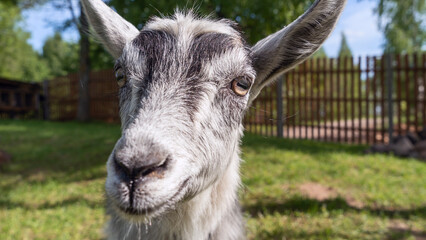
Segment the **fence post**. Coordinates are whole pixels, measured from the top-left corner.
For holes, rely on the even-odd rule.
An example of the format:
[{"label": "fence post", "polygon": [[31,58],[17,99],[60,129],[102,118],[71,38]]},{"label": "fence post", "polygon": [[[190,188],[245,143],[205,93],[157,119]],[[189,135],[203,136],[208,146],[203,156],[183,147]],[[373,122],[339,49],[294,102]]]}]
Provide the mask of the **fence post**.
[{"label": "fence post", "polygon": [[386,67],[386,81],[388,88],[387,94],[388,110],[388,120],[389,125],[388,130],[389,138],[389,142],[392,142],[393,138],[394,125],[393,120],[393,71],[392,56],[391,54],[387,54],[385,55]]},{"label": "fence post", "polygon": [[37,84],[34,85],[36,85],[35,89],[38,90],[33,92],[34,94],[32,98],[33,98],[34,102],[35,113],[35,117],[38,119],[43,119],[42,113],[43,108],[42,107],[42,95],[43,95],[41,91],[42,91],[42,84],[35,83]]},{"label": "fence post", "polygon": [[42,103],[43,113],[43,120],[50,120],[50,116],[49,101],[49,82],[48,80],[44,80],[43,83],[43,96],[44,98]]},{"label": "fence post", "polygon": [[279,138],[283,138],[283,103],[282,92],[283,82],[285,78],[283,75],[277,82],[277,99],[276,97],[277,105],[277,137]]}]

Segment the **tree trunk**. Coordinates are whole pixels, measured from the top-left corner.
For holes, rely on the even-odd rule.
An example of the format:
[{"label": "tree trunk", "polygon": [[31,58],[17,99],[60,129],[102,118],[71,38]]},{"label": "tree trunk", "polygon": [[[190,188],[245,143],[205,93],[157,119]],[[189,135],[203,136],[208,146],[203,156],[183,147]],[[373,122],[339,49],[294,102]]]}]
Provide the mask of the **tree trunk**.
[{"label": "tree trunk", "polygon": [[80,25],[79,29],[80,39],[80,65],[79,70],[80,68],[79,75],[80,80],[79,89],[79,94],[77,116],[77,121],[88,121],[90,118],[90,98],[89,96],[90,90],[89,91],[90,74],[91,69],[90,64],[90,59],[89,52],[90,44],[89,39],[87,34],[88,32],[88,22],[82,7],[80,3],[81,16],[80,14]]}]

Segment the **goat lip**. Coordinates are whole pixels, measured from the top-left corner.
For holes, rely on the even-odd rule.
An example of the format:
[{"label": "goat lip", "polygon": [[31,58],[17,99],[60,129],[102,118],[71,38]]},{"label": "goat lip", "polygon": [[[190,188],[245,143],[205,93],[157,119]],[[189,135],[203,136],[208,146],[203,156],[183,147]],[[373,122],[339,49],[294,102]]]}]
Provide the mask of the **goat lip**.
[{"label": "goat lip", "polygon": [[142,209],[136,209],[132,207],[126,208],[119,206],[118,208],[123,212],[128,215],[134,216],[138,216],[149,215],[157,210],[163,206],[165,204],[161,204],[161,205],[155,207]]},{"label": "goat lip", "polygon": [[173,201],[180,197],[179,196],[184,190],[188,183],[190,179],[189,178],[184,181],[183,181],[178,190],[170,199],[169,201],[166,201],[159,204],[153,207],[150,207],[138,209],[133,207],[126,207],[118,205],[115,206],[123,213],[129,216],[137,217],[144,216],[155,215],[155,213],[165,207],[171,201]]}]

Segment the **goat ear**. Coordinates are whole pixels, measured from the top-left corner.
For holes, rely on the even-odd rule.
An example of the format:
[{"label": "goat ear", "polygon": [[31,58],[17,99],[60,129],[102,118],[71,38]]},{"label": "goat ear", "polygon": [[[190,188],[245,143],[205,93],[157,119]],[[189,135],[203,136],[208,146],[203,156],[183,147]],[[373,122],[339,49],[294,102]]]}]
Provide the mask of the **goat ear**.
[{"label": "goat ear", "polygon": [[85,13],[90,25],[94,30],[96,36],[103,44],[112,56],[116,58],[120,57],[124,48],[125,44],[135,38],[139,33],[139,32],[132,24],[128,22],[104,3],[102,0],[81,0],[83,7]]},{"label": "goat ear", "polygon": [[252,49],[254,65],[257,75],[256,79],[250,93],[250,97],[249,102],[252,102],[260,92],[262,88],[298,64],[305,60],[314,53],[318,49],[331,33],[344,7],[346,0],[316,0],[314,4],[301,16],[289,25],[281,30],[259,41]]}]

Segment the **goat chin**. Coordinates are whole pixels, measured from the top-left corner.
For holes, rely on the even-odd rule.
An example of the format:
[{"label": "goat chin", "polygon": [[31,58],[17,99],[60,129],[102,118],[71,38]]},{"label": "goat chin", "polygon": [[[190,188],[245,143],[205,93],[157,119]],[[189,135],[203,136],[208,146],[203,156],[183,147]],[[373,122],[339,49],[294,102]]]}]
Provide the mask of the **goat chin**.
[{"label": "goat chin", "polygon": [[192,198],[184,200],[173,207],[161,213],[158,217],[142,216],[131,216],[122,214],[112,205],[108,203],[107,211],[111,217],[107,226],[106,232],[109,240],[130,239],[186,239],[190,240],[207,239],[245,239],[244,223],[238,199],[237,192],[240,185],[240,179],[238,175],[238,171],[239,159],[235,159],[234,164],[229,166],[222,178]]}]

